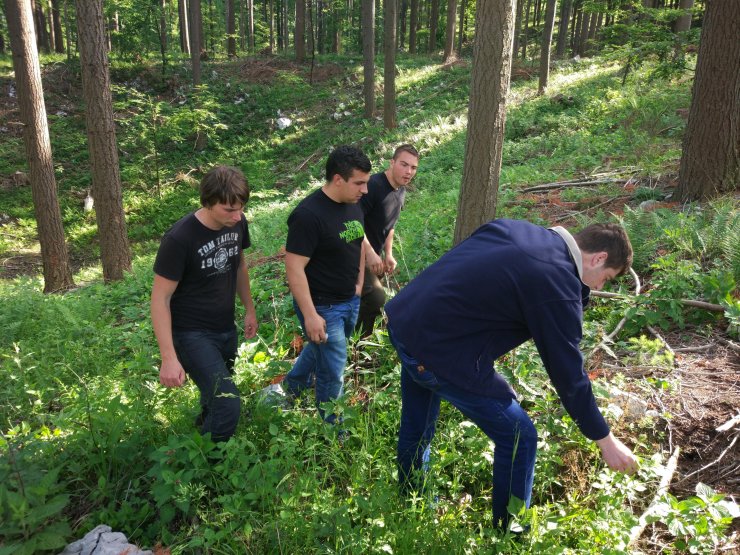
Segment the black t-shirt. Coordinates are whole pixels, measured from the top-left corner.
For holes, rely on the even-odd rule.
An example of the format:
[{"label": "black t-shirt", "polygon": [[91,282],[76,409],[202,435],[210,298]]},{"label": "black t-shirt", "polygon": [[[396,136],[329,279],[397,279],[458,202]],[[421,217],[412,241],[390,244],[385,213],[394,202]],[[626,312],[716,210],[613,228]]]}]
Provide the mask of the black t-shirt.
[{"label": "black t-shirt", "polygon": [[361,204],[365,219],[365,232],[372,247],[377,254],[381,254],[384,245],[390,231],[394,228],[404,204],[406,190],[404,186],[393,189],[384,171],[376,174],[372,175],[368,183],[368,193],[362,197]]},{"label": "black t-shirt", "polygon": [[179,282],[170,302],[173,328],[193,330],[198,329],[217,331],[226,331],[234,328],[234,320],[237,271],[242,250],[250,247],[250,242],[247,221],[243,214],[239,224],[216,231],[205,227],[192,212],[174,224],[163,237],[154,265],[155,273],[165,278]]},{"label": "black t-shirt", "polygon": [[355,295],[355,287],[358,277],[362,240],[364,236],[363,221],[363,214],[359,204],[341,203],[335,202],[319,189],[301,201],[288,218],[287,252],[311,258],[305,269],[311,296],[315,306],[347,301]]}]

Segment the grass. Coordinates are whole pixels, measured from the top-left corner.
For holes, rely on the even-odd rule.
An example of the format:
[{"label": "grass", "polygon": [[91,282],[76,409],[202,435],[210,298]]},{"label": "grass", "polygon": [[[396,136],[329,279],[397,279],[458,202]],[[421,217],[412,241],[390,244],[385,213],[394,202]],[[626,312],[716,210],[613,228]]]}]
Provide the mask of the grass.
[{"label": "grass", "polygon": [[[422,154],[420,169],[396,231],[400,283],[406,282],[451,247],[464,154],[469,67],[440,68],[422,57],[398,57],[398,130],[386,131],[378,121],[361,119],[361,66],[347,56],[320,59],[343,68],[336,76],[310,85],[302,74],[283,67],[269,84],[242,79],[239,64],[209,62],[203,70],[207,85],[197,99],[189,90],[187,69],[178,68],[163,79],[155,68],[120,62],[113,70],[125,207],[135,257],[133,271],[121,283],[101,285],[93,216],[82,212],[78,195],[89,187],[83,111],[57,89],[47,90],[47,107],[65,104],[68,113],[49,117],[60,197],[68,241],[80,268],[75,277],[80,288],[64,295],[44,296],[39,275],[1,280],[0,347],[0,502],[2,550],[14,545],[54,550],[103,521],[146,547],[161,542],[174,552],[445,553],[620,553],[662,470],[660,423],[612,424],[644,460],[640,474],[629,478],[606,471],[593,444],[583,439],[554,396],[533,346],[526,344],[497,363],[523,394],[541,435],[533,507],[517,517],[531,532],[521,540],[491,529],[490,502],[492,446],[479,430],[445,404],[435,442],[429,494],[408,500],[397,497],[394,456],[399,417],[397,360],[383,330],[353,346],[347,371],[347,397],[337,404],[352,435],[342,446],[308,401],[287,412],[260,405],[257,391],[291,366],[293,337],[299,333],[280,262],[269,261],[250,270],[260,326],[259,338],[241,345],[236,378],[243,395],[243,415],[236,436],[225,446],[216,446],[191,431],[198,398],[192,384],[173,392],[157,386],[158,354],[147,312],[153,257],[163,231],[198,203],[195,182],[212,163],[230,163],[243,168],[254,190],[248,210],[254,257],[275,254],[283,244],[288,211],[312,188],[320,185],[326,153],[332,145],[350,142],[361,145],[379,169],[399,142],[414,142]],[[689,83],[680,80],[650,81],[638,72],[623,87],[616,66],[592,60],[560,66],[546,97],[535,97],[536,82],[514,81],[508,113],[499,215],[546,222],[543,204],[517,195],[523,186],[630,166],[647,176],[676,171],[683,123],[675,109],[689,107]],[[653,347],[628,340],[647,323],[675,326],[688,316],[668,301],[678,295],[703,296],[728,305],[727,318],[737,317],[738,215],[736,202],[727,200],[694,212],[625,210],[623,217],[636,245],[636,266],[669,298],[663,305],[659,294],[634,310],[633,326],[620,337],[624,349],[636,357]],[[35,247],[35,225],[29,188],[0,191],[0,212],[9,216],[0,246],[3,259]],[[733,505],[707,494],[703,505],[669,510],[665,519],[684,524],[704,519],[708,525],[675,538],[697,542],[699,553],[720,545]],[[598,302],[587,314],[584,347],[587,352],[629,309],[626,304]],[[0,176],[25,169],[20,141],[14,137],[0,142]],[[193,126],[208,128],[208,148],[193,152]],[[73,72],[57,66],[52,76],[74,90],[80,86]],[[274,127],[279,111],[295,123],[281,132]],[[8,58],[0,59],[0,80],[8,81]],[[655,192],[645,187],[634,192],[636,203]],[[562,200],[579,202],[581,193],[569,191]],[[160,182],[153,170],[154,151],[159,157]],[[705,316],[699,324],[711,328],[717,321]],[[333,119],[341,103],[349,114]],[[619,192],[607,186],[598,195]],[[596,388],[605,403],[605,388]]]}]

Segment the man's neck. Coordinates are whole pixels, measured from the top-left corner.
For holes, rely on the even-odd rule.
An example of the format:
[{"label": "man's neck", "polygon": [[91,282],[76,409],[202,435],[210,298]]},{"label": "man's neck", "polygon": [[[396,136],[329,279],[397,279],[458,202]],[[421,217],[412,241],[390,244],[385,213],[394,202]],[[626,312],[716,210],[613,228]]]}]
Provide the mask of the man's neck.
[{"label": "man's neck", "polygon": [[337,203],[344,203],[340,200],[337,189],[333,188],[330,183],[325,183],[321,189],[324,193],[328,197],[333,201]]},{"label": "man's neck", "polygon": [[384,173],[389,183],[394,190],[398,189],[400,185],[399,185],[394,182],[392,178],[392,174],[390,168],[388,168]]},{"label": "man's neck", "polygon": [[222,229],[224,225],[220,225],[214,221],[211,217],[210,211],[206,207],[202,207],[195,212],[195,216],[201,224],[202,224],[207,228],[214,231],[218,231]]}]

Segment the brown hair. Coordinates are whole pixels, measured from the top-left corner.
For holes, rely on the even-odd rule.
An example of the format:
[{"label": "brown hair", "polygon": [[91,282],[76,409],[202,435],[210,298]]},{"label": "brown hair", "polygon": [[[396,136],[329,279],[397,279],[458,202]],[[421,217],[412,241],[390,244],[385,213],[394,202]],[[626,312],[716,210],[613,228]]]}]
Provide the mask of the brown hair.
[{"label": "brown hair", "polygon": [[402,144],[396,148],[392,157],[393,161],[397,158],[400,153],[406,152],[418,159],[419,158],[419,154],[417,150],[413,145],[409,144]]},{"label": "brown hair", "polygon": [[632,246],[625,230],[620,225],[608,223],[597,223],[588,226],[573,236],[575,240],[581,250],[590,253],[607,252],[605,266],[619,271],[619,275],[627,273],[632,264],[633,256]]},{"label": "brown hair", "polygon": [[207,208],[219,203],[230,205],[241,204],[245,207],[248,201],[250,192],[247,180],[240,170],[231,166],[219,165],[214,167],[205,174],[200,184],[200,195],[201,205]]}]

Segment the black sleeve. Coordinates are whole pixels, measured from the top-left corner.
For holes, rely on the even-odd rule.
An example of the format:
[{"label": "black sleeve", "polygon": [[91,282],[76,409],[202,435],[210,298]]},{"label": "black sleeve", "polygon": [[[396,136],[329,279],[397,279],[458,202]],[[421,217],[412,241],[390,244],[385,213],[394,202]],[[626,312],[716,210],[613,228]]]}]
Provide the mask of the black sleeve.
[{"label": "black sleeve", "polygon": [[291,214],[288,219],[288,232],[286,244],[286,251],[291,253],[310,258],[312,257],[320,239],[320,223],[314,214],[300,208],[296,208]]},{"label": "black sleeve", "polygon": [[186,254],[186,250],[183,245],[174,240],[168,233],[162,240],[154,264],[154,272],[163,277],[170,280],[179,282],[182,278],[185,270]]}]

